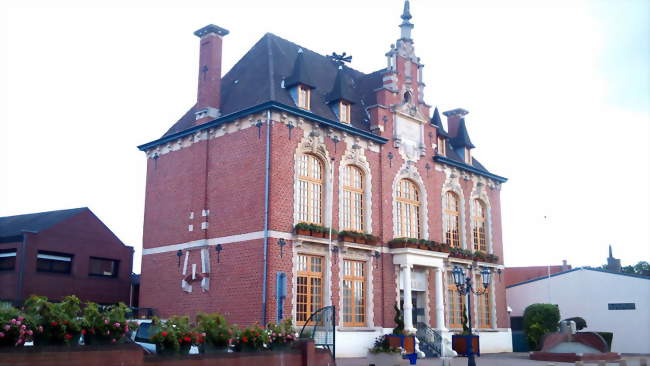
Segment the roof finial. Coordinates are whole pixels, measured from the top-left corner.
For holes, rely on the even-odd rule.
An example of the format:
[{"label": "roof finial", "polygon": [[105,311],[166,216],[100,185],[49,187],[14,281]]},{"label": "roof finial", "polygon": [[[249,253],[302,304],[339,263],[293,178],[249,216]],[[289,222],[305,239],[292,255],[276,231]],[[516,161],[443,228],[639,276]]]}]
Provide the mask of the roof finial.
[{"label": "roof finial", "polygon": [[403,15],[402,13],[401,18],[402,19],[405,21],[407,21],[411,19],[412,17],[410,13],[410,4],[409,0],[405,0],[403,11]]},{"label": "roof finial", "polygon": [[411,31],[414,26],[410,21],[412,17],[410,10],[410,4],[409,0],[405,0],[404,5],[403,12],[401,16],[402,22],[399,27],[401,28],[401,39],[406,40],[411,40]]}]

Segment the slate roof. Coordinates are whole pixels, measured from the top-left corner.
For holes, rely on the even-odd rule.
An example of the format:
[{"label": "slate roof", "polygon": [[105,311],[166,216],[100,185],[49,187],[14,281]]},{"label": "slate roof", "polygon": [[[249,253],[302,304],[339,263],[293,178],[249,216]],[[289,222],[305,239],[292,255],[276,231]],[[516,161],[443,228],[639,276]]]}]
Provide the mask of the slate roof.
[{"label": "slate roof", "polygon": [[476,147],[472,143],[469,137],[464,118],[461,118],[460,120],[458,129],[456,135],[450,141],[454,147],[466,147],[471,149]]},{"label": "slate roof", "polygon": [[439,135],[443,137],[448,138],[449,136],[448,132],[445,130],[441,120],[439,112],[437,107],[435,107],[433,115],[431,119],[431,124],[435,126],[437,128],[438,134]]},{"label": "slate roof", "polygon": [[[338,64],[329,58],[270,33],[266,33],[222,78],[220,111],[223,116],[241,111],[247,108],[271,101],[282,103],[289,106],[295,106],[288,89],[283,87],[283,80],[292,82],[295,63],[301,59],[298,79],[309,78],[308,82],[313,88],[311,94],[311,112],[319,116],[332,120],[338,119],[327,103],[327,95],[333,90],[338,70]],[[374,90],[382,86],[381,69],[368,75],[344,65],[342,71],[352,105],[351,112],[352,126],[369,132],[369,117],[365,111],[366,107],[375,104]],[[163,137],[191,128],[194,121],[194,105],[165,133]],[[299,48],[303,51],[299,58]]]},{"label": "slate roof", "polygon": [[0,238],[17,238],[18,241],[22,235],[22,231],[40,232],[61,222],[79,213],[89,209],[85,207],[71,209],[61,210],[11,216],[0,217]]}]

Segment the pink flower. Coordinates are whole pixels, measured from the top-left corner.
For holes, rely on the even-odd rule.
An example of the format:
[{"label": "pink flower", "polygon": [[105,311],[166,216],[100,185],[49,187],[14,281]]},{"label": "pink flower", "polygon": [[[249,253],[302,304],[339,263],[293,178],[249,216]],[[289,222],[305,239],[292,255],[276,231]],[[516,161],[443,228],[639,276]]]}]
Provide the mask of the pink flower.
[{"label": "pink flower", "polygon": [[106,332],[106,335],[110,335],[110,331],[108,329]]},{"label": "pink flower", "polygon": [[33,335],[33,331],[32,330],[28,330],[27,333],[30,337],[31,336]]},{"label": "pink flower", "polygon": [[4,327],[4,329],[5,331],[9,331],[11,327],[9,324],[6,324]]},{"label": "pink flower", "polygon": [[206,333],[204,332],[202,333],[201,334],[202,337],[206,337]]},{"label": "pink flower", "polygon": [[21,325],[21,329],[24,330],[26,329],[26,325],[22,324],[24,325]]},{"label": "pink flower", "polygon": [[107,319],[105,319],[104,322],[104,324],[109,324],[109,320]]},{"label": "pink flower", "polygon": [[2,332],[0,332],[0,338],[4,338],[5,334]]},{"label": "pink flower", "polygon": [[114,343],[116,342],[116,339],[112,339],[111,342]]},{"label": "pink flower", "polygon": [[21,326],[21,321],[17,321],[15,322],[16,326]]},{"label": "pink flower", "polygon": [[117,323],[114,323],[114,327],[119,328],[120,327],[120,323],[119,322],[115,322]]},{"label": "pink flower", "polygon": [[24,317],[20,316],[16,319],[18,319],[18,321],[23,321],[24,319]]},{"label": "pink flower", "polygon": [[17,323],[16,322],[16,319],[12,319],[11,322],[13,324]]},{"label": "pink flower", "polygon": [[42,326],[38,326],[38,330],[41,334],[43,331],[43,327]]}]

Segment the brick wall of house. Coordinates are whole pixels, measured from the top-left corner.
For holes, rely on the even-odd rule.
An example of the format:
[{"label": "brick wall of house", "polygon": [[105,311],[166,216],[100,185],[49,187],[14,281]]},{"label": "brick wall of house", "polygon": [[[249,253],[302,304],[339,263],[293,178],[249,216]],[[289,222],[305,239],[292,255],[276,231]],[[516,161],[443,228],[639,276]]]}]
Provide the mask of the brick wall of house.
[{"label": "brick wall of house", "polygon": [[[90,210],[85,210],[60,223],[38,233],[26,233],[25,243],[19,243],[15,270],[11,273],[0,273],[3,283],[0,287],[0,299],[16,299],[16,285],[23,245],[27,248],[25,252],[25,267],[22,291],[18,299],[23,299],[33,294],[46,296],[51,299],[58,300],[67,295],[76,295],[83,301],[91,301],[108,304],[120,301],[129,304],[130,278],[132,267],[133,247],[125,246]],[[36,271],[37,255],[39,250],[64,253],[74,255],[71,274],[62,274]],[[89,260],[90,256],[110,259],[119,260],[118,277],[101,277],[89,275]]]}]

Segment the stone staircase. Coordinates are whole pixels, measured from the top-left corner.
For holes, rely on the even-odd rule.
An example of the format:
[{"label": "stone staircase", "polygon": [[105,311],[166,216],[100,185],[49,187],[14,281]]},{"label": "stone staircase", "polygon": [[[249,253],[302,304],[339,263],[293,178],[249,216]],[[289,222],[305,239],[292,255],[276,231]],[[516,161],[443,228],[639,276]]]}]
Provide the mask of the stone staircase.
[{"label": "stone staircase", "polygon": [[416,336],[419,342],[419,349],[425,354],[425,358],[434,358],[439,357],[441,353],[442,341],[442,337],[438,331],[429,327],[423,323],[418,323],[416,326],[417,331]]}]

